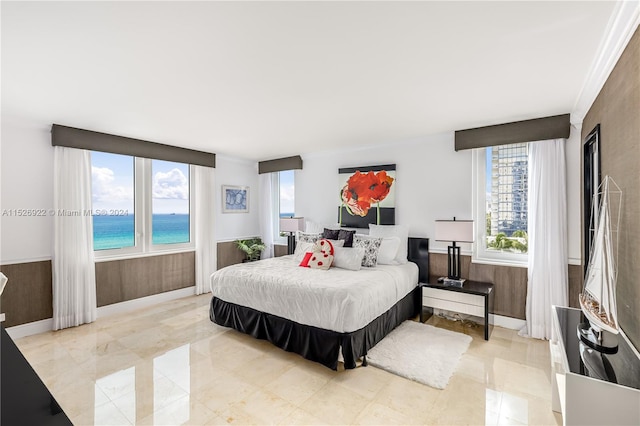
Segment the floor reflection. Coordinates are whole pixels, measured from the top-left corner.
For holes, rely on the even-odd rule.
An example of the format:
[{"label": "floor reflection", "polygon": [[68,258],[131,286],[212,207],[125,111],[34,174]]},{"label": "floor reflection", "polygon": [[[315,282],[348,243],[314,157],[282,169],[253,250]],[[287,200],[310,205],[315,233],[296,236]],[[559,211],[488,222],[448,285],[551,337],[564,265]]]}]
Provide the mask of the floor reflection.
[{"label": "floor reflection", "polygon": [[504,424],[552,425],[562,423],[561,417],[551,411],[550,357],[548,342],[519,337],[516,331],[495,327],[490,340],[484,341],[481,328],[466,327],[460,323],[432,317],[428,324],[471,335],[473,339],[445,390],[437,390],[372,367],[336,372],[243,334],[212,324],[208,317],[209,294],[177,300],[114,317],[102,318],[90,325],[18,339],[16,343],[75,425],[115,425],[298,424]]}]

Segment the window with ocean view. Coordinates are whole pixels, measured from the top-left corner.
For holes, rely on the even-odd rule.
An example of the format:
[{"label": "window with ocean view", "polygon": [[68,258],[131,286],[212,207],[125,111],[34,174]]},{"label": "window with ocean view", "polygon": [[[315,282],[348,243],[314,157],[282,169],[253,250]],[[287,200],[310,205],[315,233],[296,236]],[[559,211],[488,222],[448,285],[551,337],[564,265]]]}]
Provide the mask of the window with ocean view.
[{"label": "window with ocean view", "polygon": [[158,160],[152,160],[152,244],[165,244],[188,243],[190,239],[189,165],[185,164]]},{"label": "window with ocean view", "polygon": [[295,205],[294,200],[294,170],[288,170],[279,172],[279,213],[278,217],[290,217],[294,216]]},{"label": "window with ocean view", "polygon": [[134,194],[135,182],[134,175],[135,167],[134,158],[130,156],[97,152],[92,152],[91,156],[92,166],[92,202],[94,245],[94,250],[120,249],[135,246],[135,225]]},{"label": "window with ocean view", "polygon": [[191,200],[190,165],[180,163],[99,152],[92,152],[92,198],[94,249],[100,257],[118,256],[156,251],[179,250],[192,248],[191,233],[193,223]]}]

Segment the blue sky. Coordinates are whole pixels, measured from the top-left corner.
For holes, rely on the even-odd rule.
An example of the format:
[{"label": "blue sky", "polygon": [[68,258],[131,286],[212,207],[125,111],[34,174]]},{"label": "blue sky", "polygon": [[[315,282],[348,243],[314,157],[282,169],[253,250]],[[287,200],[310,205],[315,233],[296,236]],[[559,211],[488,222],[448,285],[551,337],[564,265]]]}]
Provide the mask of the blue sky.
[{"label": "blue sky", "polygon": [[280,213],[295,213],[294,198],[294,170],[279,172],[280,180]]},{"label": "blue sky", "polygon": [[[93,209],[118,210],[126,210],[130,214],[134,214],[134,159],[129,156],[97,152],[92,152],[92,175]],[[186,164],[152,160],[152,209],[154,214],[165,214],[170,213],[185,214],[189,213],[189,166]]]}]

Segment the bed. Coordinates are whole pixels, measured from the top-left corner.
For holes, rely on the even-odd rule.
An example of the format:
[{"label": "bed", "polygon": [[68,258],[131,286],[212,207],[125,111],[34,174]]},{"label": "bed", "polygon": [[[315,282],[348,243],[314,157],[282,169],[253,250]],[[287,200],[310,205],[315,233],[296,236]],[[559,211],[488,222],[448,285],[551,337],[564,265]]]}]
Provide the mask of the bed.
[{"label": "bed", "polygon": [[409,262],[401,265],[380,265],[355,271],[335,268],[325,271],[299,267],[290,256],[286,256],[230,266],[215,272],[211,280],[212,299],[210,306],[210,319],[217,324],[232,328],[260,339],[264,339],[285,350],[296,353],[336,370],[341,353],[345,369],[355,368],[360,357],[366,365],[366,352],[402,322],[416,315],[420,307],[418,282],[428,277],[428,239],[409,238]]}]

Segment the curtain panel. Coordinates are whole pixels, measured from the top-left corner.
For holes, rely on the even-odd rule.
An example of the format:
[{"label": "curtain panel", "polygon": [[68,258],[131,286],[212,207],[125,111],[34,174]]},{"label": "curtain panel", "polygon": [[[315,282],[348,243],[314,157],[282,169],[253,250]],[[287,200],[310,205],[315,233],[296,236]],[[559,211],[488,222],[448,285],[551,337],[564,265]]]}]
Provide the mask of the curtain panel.
[{"label": "curtain panel", "polygon": [[91,160],[89,151],[57,146],[54,149],[54,230],[53,271],[53,329],[56,330],[93,322],[97,316],[95,270],[93,240],[92,199],[91,182]]},{"label": "curtain panel", "polygon": [[568,306],[568,271],[566,177],[565,144],[564,138],[554,140],[529,143],[529,178],[528,201],[529,205],[528,224],[529,233],[528,282],[526,305],[526,330],[522,330],[522,334],[541,339],[550,339],[552,326],[551,305]]},{"label": "curtain panel", "polygon": [[209,283],[211,274],[216,270],[217,258],[217,249],[214,235],[215,199],[215,169],[208,167],[198,166],[194,166],[195,170],[195,227],[196,263],[195,267],[196,285],[196,294],[202,294],[210,291]]},{"label": "curtain panel", "polygon": [[266,247],[262,254],[263,259],[269,258],[274,256],[274,234],[275,230],[274,225],[275,220],[274,197],[274,173],[264,173],[259,176],[259,181],[260,199],[259,210],[260,232],[264,243]]}]

